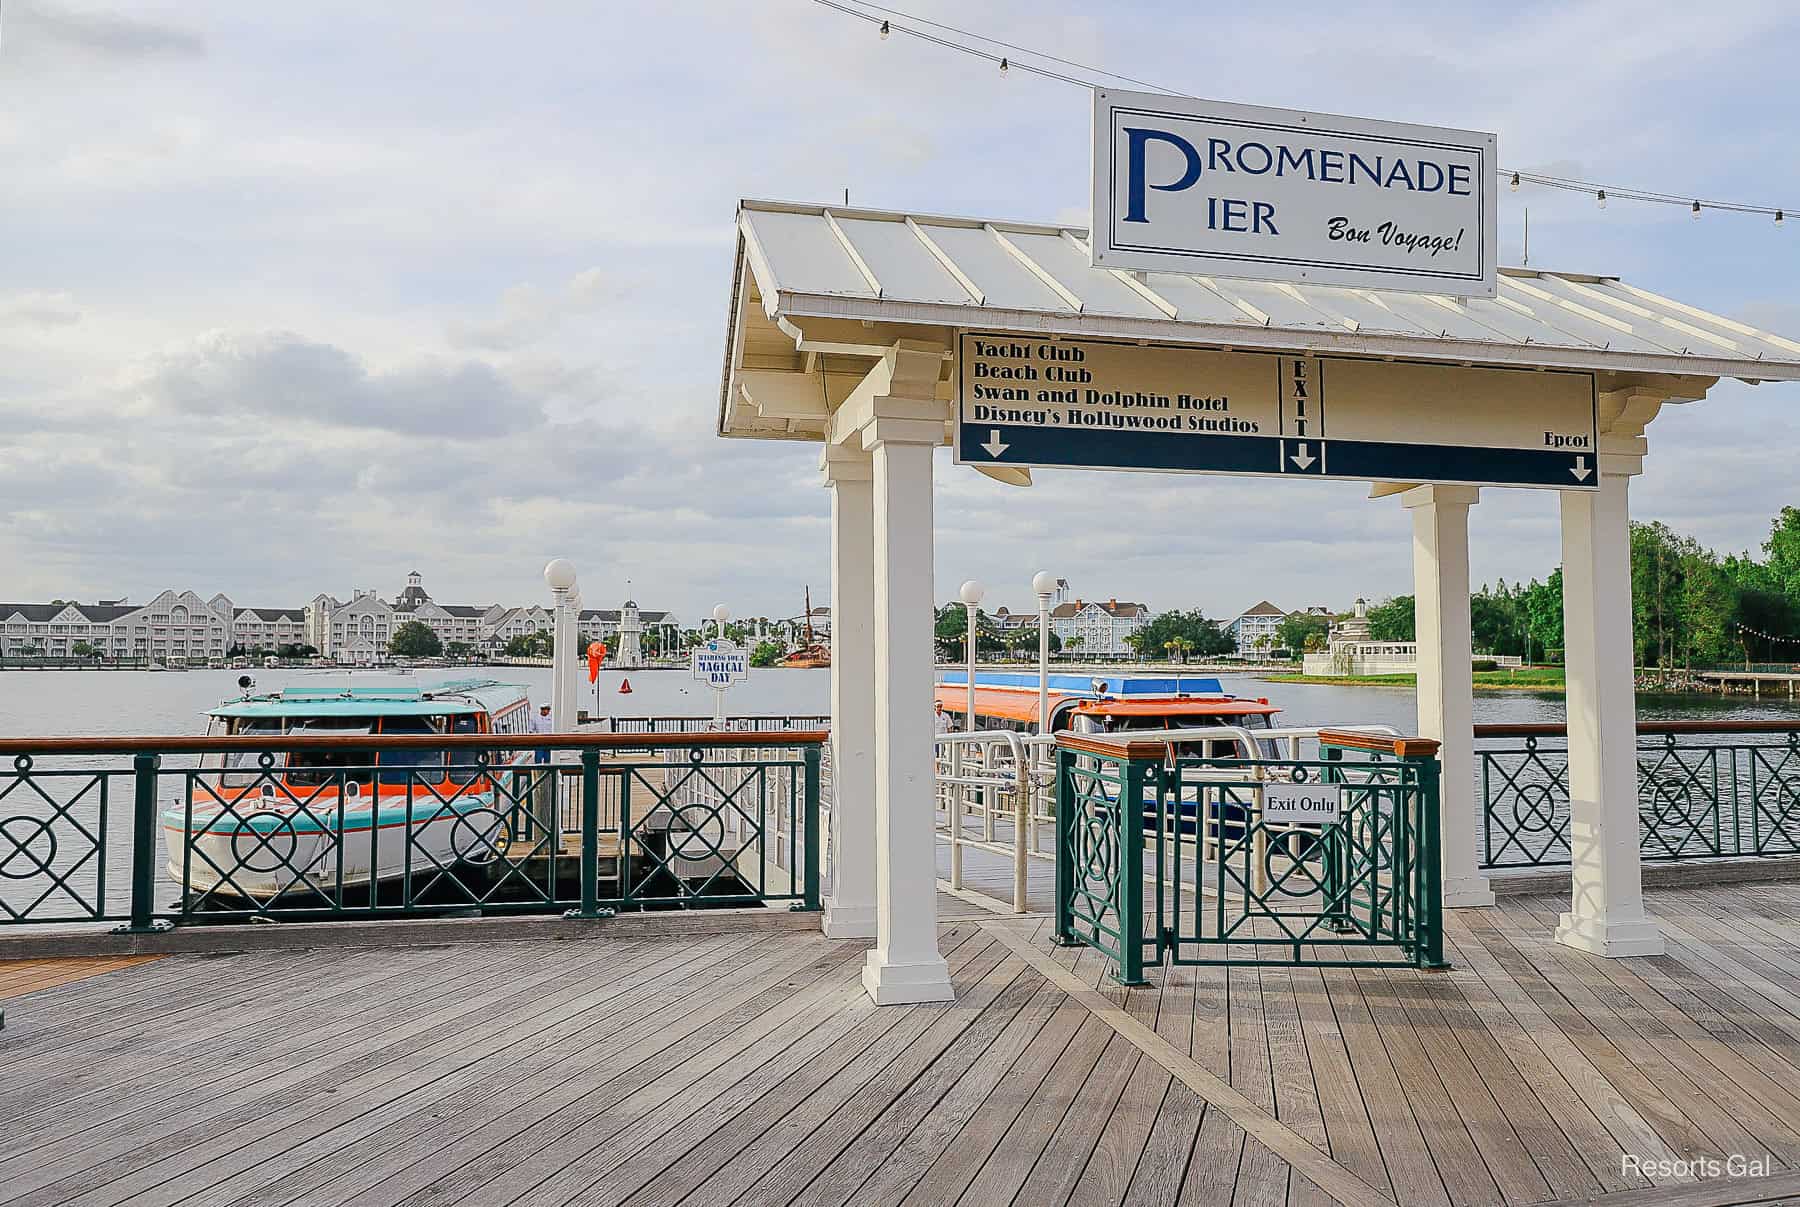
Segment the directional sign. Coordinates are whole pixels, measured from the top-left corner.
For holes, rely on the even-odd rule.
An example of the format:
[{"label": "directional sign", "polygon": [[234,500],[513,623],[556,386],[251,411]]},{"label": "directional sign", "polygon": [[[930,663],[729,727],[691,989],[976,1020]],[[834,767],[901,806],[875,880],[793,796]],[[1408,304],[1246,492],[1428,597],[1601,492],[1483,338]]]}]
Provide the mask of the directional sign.
[{"label": "directional sign", "polygon": [[713,639],[695,648],[692,654],[690,670],[693,678],[720,689],[728,688],[733,682],[748,678],[748,654],[728,639]]},{"label": "directional sign", "polygon": [[1286,355],[966,332],[959,337],[956,460],[962,464],[1124,469],[1595,490],[1596,397],[1593,373]]}]

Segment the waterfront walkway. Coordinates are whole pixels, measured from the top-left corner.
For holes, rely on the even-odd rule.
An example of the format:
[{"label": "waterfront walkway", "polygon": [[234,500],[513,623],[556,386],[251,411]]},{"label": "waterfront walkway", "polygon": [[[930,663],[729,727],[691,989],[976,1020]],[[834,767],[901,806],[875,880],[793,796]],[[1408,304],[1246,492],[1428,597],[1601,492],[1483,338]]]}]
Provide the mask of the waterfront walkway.
[{"label": "waterfront walkway", "polygon": [[[1800,886],[1736,886],[1652,891],[1651,907],[1671,929],[1668,957],[1599,961],[1547,941],[1558,899],[1526,897],[1451,915],[1451,973],[1342,968],[1152,970],[1153,988],[1119,991],[1092,953],[1052,948],[1043,916],[1011,918],[945,895],[942,940],[960,996],[954,1005],[876,1009],[858,985],[863,946],[791,931],[174,956],[11,997],[0,1053],[0,1205],[112,1205],[938,1203],[1461,1204],[1574,1201],[1686,1204],[1800,1202]],[[1771,1156],[1773,1176],[1741,1187],[1646,1177],[1621,1168],[1623,1156]]]}]

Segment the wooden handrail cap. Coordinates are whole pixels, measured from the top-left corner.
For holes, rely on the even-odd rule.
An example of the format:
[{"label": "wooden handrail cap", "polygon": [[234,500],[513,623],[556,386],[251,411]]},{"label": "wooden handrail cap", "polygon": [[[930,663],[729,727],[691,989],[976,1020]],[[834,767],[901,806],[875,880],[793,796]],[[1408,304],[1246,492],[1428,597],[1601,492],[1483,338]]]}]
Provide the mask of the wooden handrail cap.
[{"label": "wooden handrail cap", "polygon": [[1397,757],[1431,757],[1437,755],[1441,744],[1435,739],[1413,736],[1399,736],[1350,730],[1320,729],[1318,736],[1321,746],[1331,746],[1393,755]]}]

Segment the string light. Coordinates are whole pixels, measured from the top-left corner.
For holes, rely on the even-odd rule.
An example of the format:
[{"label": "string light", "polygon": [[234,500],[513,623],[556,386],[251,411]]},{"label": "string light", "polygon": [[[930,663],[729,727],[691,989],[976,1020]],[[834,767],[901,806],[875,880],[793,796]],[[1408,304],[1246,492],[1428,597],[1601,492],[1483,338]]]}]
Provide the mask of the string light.
[{"label": "string light", "polygon": [[1734,626],[1739,633],[1773,643],[1786,644],[1800,644],[1800,637],[1771,634],[1757,630],[1743,624],[1739,623]]},{"label": "string light", "polygon": [[[1087,88],[1106,87],[1105,80],[1120,81],[1145,90],[1196,100],[1192,95],[1151,82],[939,22],[868,0],[813,0],[817,4],[878,26],[883,39],[896,32],[993,63],[1006,75],[1012,67],[1040,77]],[[1717,200],[1706,200],[1639,189],[1630,189],[1528,171],[1499,168],[1496,172],[1515,193],[1525,184],[1588,194],[1601,209],[1614,199],[1655,204],[1689,206],[1691,217],[1698,221],[1702,207],[1730,212],[1772,215],[1777,226],[1785,226],[1785,207]],[[958,39],[968,39],[1012,52],[1002,55]],[[1042,64],[1051,62],[1084,74],[1078,77]],[[912,24],[893,24],[889,16]],[[1037,62],[1020,60],[1019,54]],[[954,38],[931,32],[936,29]]]}]

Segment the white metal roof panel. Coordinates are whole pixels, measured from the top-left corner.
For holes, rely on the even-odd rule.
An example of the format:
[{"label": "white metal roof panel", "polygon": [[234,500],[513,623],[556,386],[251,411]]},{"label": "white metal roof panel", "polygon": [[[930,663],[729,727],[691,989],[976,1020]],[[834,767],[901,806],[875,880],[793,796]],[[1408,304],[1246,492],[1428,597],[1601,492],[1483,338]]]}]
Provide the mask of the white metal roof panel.
[{"label": "white metal roof panel", "polygon": [[746,200],[739,211],[751,271],[772,313],[1162,341],[1499,363],[1800,381],[1800,343],[1611,278],[1503,268],[1496,299],[1452,300],[1424,294],[1228,280],[1162,272],[1120,274],[1088,263],[1085,228]]},{"label": "white metal roof panel", "polygon": [[951,274],[922,244],[906,224],[842,216],[837,219],[840,228],[862,257],[879,283],[883,294],[925,301],[960,304],[973,300]]},{"label": "white metal roof panel", "polygon": [[977,226],[954,226],[921,222],[921,226],[940,247],[984,293],[986,308],[1060,312],[1074,309],[987,231]]},{"label": "white metal roof panel", "polygon": [[876,295],[825,221],[821,210],[817,216],[778,211],[747,211],[745,225],[758,253],[774,274],[774,281],[757,280],[767,296],[782,291],[801,293],[860,295],[871,297]]}]

